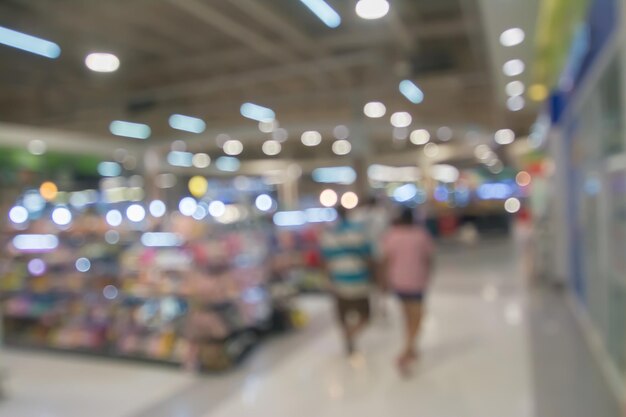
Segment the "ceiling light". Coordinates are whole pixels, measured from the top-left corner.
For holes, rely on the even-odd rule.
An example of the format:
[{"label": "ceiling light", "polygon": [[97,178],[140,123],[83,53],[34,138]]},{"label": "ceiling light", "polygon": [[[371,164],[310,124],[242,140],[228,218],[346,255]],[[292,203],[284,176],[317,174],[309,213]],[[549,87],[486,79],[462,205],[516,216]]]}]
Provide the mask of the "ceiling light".
[{"label": "ceiling light", "polygon": [[333,183],[347,185],[353,184],[357,178],[357,174],[353,167],[347,166],[339,166],[337,167],[323,167],[314,169],[311,175],[314,181],[320,183]]},{"label": "ceiling light", "polygon": [[398,129],[397,127],[393,129],[393,131],[392,135],[393,139],[401,141],[406,140],[409,136],[409,129],[405,127],[399,128]]},{"label": "ceiling light", "polygon": [[202,119],[194,117],[184,115],[180,114],[172,114],[169,119],[169,125],[174,129],[185,131],[193,133],[202,133],[206,128],[206,123]]},{"label": "ceiling light", "polygon": [[118,210],[111,210],[106,213],[105,218],[106,221],[108,225],[115,227],[119,226],[122,224],[123,218],[121,212]]},{"label": "ceiling light", "polygon": [[346,139],[348,138],[350,133],[348,127],[344,125],[337,125],[333,130],[333,134],[336,139],[341,140]]},{"label": "ceiling light", "polygon": [[59,57],[61,53],[61,48],[56,43],[39,38],[19,32],[0,26],[0,44],[1,44],[35,54],[49,58],[54,59]]},{"label": "ceiling light", "polygon": [[411,132],[410,136],[410,140],[413,144],[418,145],[423,145],[429,142],[430,140],[430,134],[427,130],[423,129],[418,129]]},{"label": "ceiling light", "polygon": [[266,133],[271,133],[278,129],[279,125],[278,121],[274,119],[275,120],[267,121],[260,121],[258,127],[261,132]]},{"label": "ceiling light", "polygon": [[525,86],[523,82],[516,80],[508,83],[505,88],[507,95],[512,97],[515,96],[519,96],[523,94],[525,90]]},{"label": "ceiling light", "polygon": [[262,146],[262,149],[263,153],[269,156],[273,156],[277,155],[281,152],[282,148],[280,142],[273,140],[269,140],[265,142],[264,142]]},{"label": "ceiling light", "polygon": [[269,195],[265,194],[260,194],[255,200],[255,205],[258,210],[265,212],[270,211],[274,205],[274,201],[273,200]]},{"label": "ceiling light", "polygon": [[518,212],[521,208],[521,203],[518,198],[511,197],[505,201],[504,206],[505,210],[509,213],[513,214]]},{"label": "ceiling light", "polygon": [[193,166],[193,154],[189,152],[175,151],[170,151],[167,156],[167,161],[170,165],[178,167],[189,167]]},{"label": "ceiling light", "polygon": [[29,212],[28,211],[25,207],[21,206],[14,206],[9,212],[9,217],[12,222],[16,224],[19,224],[24,223],[28,220],[29,216]]},{"label": "ceiling light", "polygon": [[58,188],[56,184],[52,182],[48,181],[41,183],[39,190],[40,195],[47,201],[51,201],[55,200],[58,194]]},{"label": "ceiling light", "polygon": [[322,137],[320,133],[316,131],[305,131],[301,136],[301,142],[306,146],[313,147],[311,146],[316,146],[320,144],[322,140]]},{"label": "ceiling light", "polygon": [[483,144],[479,144],[476,148],[475,147],[474,154],[478,159],[483,160],[487,159],[492,153],[491,148],[487,145]]},{"label": "ceiling light", "polygon": [[91,70],[97,72],[114,72],[119,68],[120,64],[118,57],[113,54],[109,53],[90,53],[85,59],[85,65]]},{"label": "ceiling light", "polygon": [[338,200],[338,197],[336,192],[331,189],[327,189],[323,191],[322,191],[320,195],[320,203],[325,207],[332,207],[337,204]]},{"label": "ceiling light", "polygon": [[327,26],[331,28],[337,28],[341,23],[341,18],[337,12],[327,3],[323,0],[299,0],[312,12]]},{"label": "ceiling light", "polygon": [[247,103],[241,104],[240,111],[241,115],[247,118],[261,122],[269,122],[275,120],[275,112],[271,109],[252,103]]},{"label": "ceiling light", "polygon": [[387,15],[390,8],[389,4],[387,0],[359,0],[356,6],[356,12],[358,16],[364,19],[369,20],[379,19]]},{"label": "ceiling light", "polygon": [[424,101],[424,94],[420,88],[413,82],[409,80],[404,80],[400,82],[399,87],[400,92],[410,101],[415,104],[418,104]]},{"label": "ceiling light", "polygon": [[194,197],[201,198],[207,193],[208,189],[208,183],[207,179],[202,176],[194,176],[189,180],[188,184],[188,188],[190,192]]},{"label": "ceiling light", "polygon": [[150,213],[153,217],[158,218],[162,217],[166,214],[167,208],[164,202],[160,200],[155,200],[150,203],[149,208]]},{"label": "ceiling light", "polygon": [[525,69],[525,65],[523,61],[519,59],[513,59],[506,62],[503,66],[503,70],[504,74],[511,77],[521,75]]},{"label": "ceiling light", "polygon": [[211,159],[209,155],[205,153],[198,153],[193,155],[192,160],[192,165],[196,168],[206,168],[210,165],[211,161]]},{"label": "ceiling light", "polygon": [[495,133],[494,138],[496,142],[497,143],[501,145],[507,145],[513,143],[515,139],[515,133],[510,129],[503,129],[499,130]]},{"label": "ceiling light", "polygon": [[359,200],[357,195],[353,192],[347,192],[342,195],[341,200],[341,204],[344,208],[349,209],[354,209],[358,204]]},{"label": "ceiling light", "polygon": [[224,203],[222,201],[216,200],[217,201],[212,201],[209,205],[209,214],[214,217],[220,217],[224,215],[226,211],[226,207]]},{"label": "ceiling light", "polygon": [[437,131],[437,138],[442,141],[448,141],[452,139],[453,137],[453,130],[446,126],[442,126],[444,127],[440,127]]},{"label": "ceiling light", "polygon": [[105,161],[98,164],[97,169],[98,174],[104,177],[115,177],[120,175],[122,171],[122,167],[116,162]]},{"label": "ceiling light", "polygon": [[349,154],[352,148],[351,143],[347,140],[338,140],[332,144],[332,150],[334,154],[341,156]]},{"label": "ceiling light", "polygon": [[522,110],[525,106],[525,101],[523,97],[521,96],[513,96],[515,97],[510,97],[507,101],[507,108],[512,111],[516,112]]},{"label": "ceiling light", "polygon": [[239,170],[241,164],[238,158],[233,157],[224,156],[217,158],[215,164],[218,170],[226,172],[235,172]]},{"label": "ceiling light", "polygon": [[283,142],[287,140],[288,138],[288,133],[286,129],[282,128],[279,128],[272,132],[272,139],[279,142]]},{"label": "ceiling light", "polygon": [[428,143],[424,148],[424,155],[430,158],[434,158],[438,156],[439,154],[439,147],[437,144],[433,143]]},{"label": "ceiling light", "polygon": [[529,89],[528,94],[529,98],[534,101],[539,102],[543,101],[547,98],[549,93],[548,89],[545,85],[541,84],[533,84]]},{"label": "ceiling light", "polygon": [[525,37],[525,33],[522,29],[518,28],[511,28],[504,31],[500,36],[500,42],[502,46],[508,47],[515,46],[520,44],[524,41]]},{"label": "ceiling light", "polygon": [[384,104],[380,102],[368,102],[364,107],[364,113],[367,117],[372,118],[378,118],[383,117],[386,113],[386,108]]},{"label": "ceiling light", "polygon": [[37,156],[45,154],[46,150],[47,150],[47,146],[45,142],[39,139],[34,139],[30,141],[29,142],[27,146],[28,151],[33,155],[37,155]]},{"label": "ceiling light", "polygon": [[58,207],[53,210],[51,217],[54,223],[60,226],[65,226],[69,224],[72,220],[72,215],[69,209],[62,207]]},{"label": "ceiling light", "polygon": [[149,126],[145,124],[129,122],[125,121],[116,120],[110,123],[109,129],[111,133],[117,136],[127,137],[137,139],[145,139],[149,138],[151,134],[151,130]]},{"label": "ceiling light", "polygon": [[516,176],[515,180],[517,184],[521,187],[525,187],[531,184],[532,178],[530,174],[528,172],[524,171],[520,171]]},{"label": "ceiling light", "polygon": [[230,156],[235,156],[241,154],[243,151],[243,144],[238,140],[232,140],[232,139],[225,142],[223,148],[224,153]]},{"label": "ceiling light", "polygon": [[145,210],[141,205],[137,204],[133,204],[128,207],[126,211],[126,215],[129,220],[133,222],[140,222],[144,220],[146,215],[146,211]]},{"label": "ceiling light", "polygon": [[451,165],[445,164],[432,165],[430,172],[431,177],[437,181],[445,183],[452,183],[456,182],[459,178],[460,174],[459,170],[455,167]]},{"label": "ceiling light", "polygon": [[410,114],[406,112],[395,112],[397,113],[393,113],[390,119],[391,123],[393,126],[398,128],[407,127],[412,123],[412,118]]},{"label": "ceiling light", "polygon": [[178,208],[180,213],[184,215],[189,217],[193,215],[198,207],[198,203],[197,202],[194,198],[190,197],[185,197],[180,200]]}]

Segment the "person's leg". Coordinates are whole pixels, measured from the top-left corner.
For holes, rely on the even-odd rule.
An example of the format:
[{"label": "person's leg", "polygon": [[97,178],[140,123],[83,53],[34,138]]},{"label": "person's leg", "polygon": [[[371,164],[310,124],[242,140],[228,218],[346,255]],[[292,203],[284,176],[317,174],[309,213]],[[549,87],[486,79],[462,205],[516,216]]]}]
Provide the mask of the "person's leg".
[{"label": "person's leg", "polygon": [[353,341],[365,328],[369,322],[370,317],[371,313],[370,303],[368,298],[359,299],[351,300],[351,308],[350,312],[354,317],[349,324],[349,331]]},{"label": "person's leg", "polygon": [[411,300],[409,301],[403,301],[403,305],[405,313],[406,325],[406,337],[405,342],[404,355],[412,359],[414,359],[417,355],[417,351],[416,346],[421,325],[423,312],[422,302]]},{"label": "person's leg", "polygon": [[346,351],[348,355],[352,354],[354,350],[354,346],[353,337],[351,333],[349,322],[349,301],[338,297],[336,300],[336,310],[337,320],[340,326],[341,333],[344,340],[344,344]]}]

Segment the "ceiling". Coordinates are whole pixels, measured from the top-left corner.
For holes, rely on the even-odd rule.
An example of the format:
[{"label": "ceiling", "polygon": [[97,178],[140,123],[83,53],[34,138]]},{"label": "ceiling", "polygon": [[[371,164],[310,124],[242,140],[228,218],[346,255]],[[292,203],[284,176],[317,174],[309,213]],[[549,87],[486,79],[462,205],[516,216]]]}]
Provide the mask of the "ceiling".
[{"label": "ceiling", "polygon": [[[238,107],[247,100],[272,108],[290,136],[280,157],[303,158],[331,157],[330,145],[312,149],[303,146],[298,139],[304,130],[316,129],[331,140],[332,127],[342,123],[369,143],[374,152],[402,155],[407,141],[393,141],[388,115],[395,111],[409,111],[413,117],[412,128],[425,127],[433,133],[442,125],[453,127],[456,141],[464,141],[468,132],[489,137],[498,128],[509,127],[524,135],[537,110],[531,105],[516,114],[506,110],[501,62],[509,53],[498,44],[497,37],[509,24],[524,27],[529,36],[533,33],[537,1],[517,2],[506,0],[390,0],[391,12],[383,19],[369,22],[356,17],[353,0],[327,0],[343,18],[338,29],[328,28],[297,0],[119,0],[80,2],[73,0],[5,0],[0,3],[0,25],[54,41],[63,49],[59,59],[51,60],[0,45],[0,122],[67,130],[110,140],[112,150],[134,140],[114,138],[108,131],[109,122],[116,119],[145,123],[152,127],[152,137],[141,145],[168,144],[177,139],[185,139],[192,149],[216,150],[215,136],[222,132],[259,146],[247,146],[242,157],[250,159],[262,158],[259,145],[266,137],[255,123],[240,116]],[[108,74],[90,72],[83,63],[86,55],[93,51],[115,53],[122,63],[119,71]],[[182,135],[168,126],[167,119],[173,112],[204,118],[208,129],[201,135]],[[426,93],[424,102],[416,106],[398,92],[399,80],[411,79]],[[371,100],[383,101],[387,107],[387,116],[381,119],[365,119],[362,105]],[[516,50],[519,57],[532,58],[532,39]]]}]

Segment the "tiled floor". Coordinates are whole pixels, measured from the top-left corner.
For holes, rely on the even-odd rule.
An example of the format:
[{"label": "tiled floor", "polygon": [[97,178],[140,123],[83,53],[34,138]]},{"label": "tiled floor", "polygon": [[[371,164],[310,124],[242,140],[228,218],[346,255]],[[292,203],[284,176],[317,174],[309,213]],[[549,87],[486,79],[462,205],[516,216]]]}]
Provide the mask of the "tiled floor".
[{"label": "tiled floor", "polygon": [[[393,300],[389,300],[389,319],[374,321],[360,342],[362,357],[350,362],[343,357],[339,336],[332,319],[332,306],[327,298],[302,299],[301,306],[312,317],[308,328],[287,336],[270,340],[237,371],[219,376],[197,377],[177,370],[119,362],[34,353],[5,352],[2,358],[9,370],[7,399],[0,403],[0,417],[138,417],[353,416],[501,417],[574,417],[570,412],[578,397],[568,395],[567,382],[557,390],[546,389],[541,372],[547,372],[553,384],[563,383],[558,366],[568,366],[553,361],[554,346],[548,349],[535,346],[545,340],[537,329],[544,313],[556,320],[569,320],[562,315],[528,308],[536,304],[528,302],[512,245],[502,240],[472,248],[447,248],[439,255],[436,284],[428,303],[428,314],[421,343],[422,357],[413,377],[406,381],[395,372],[393,361],[399,347],[401,323]],[[578,378],[578,390],[589,379],[587,413],[593,407],[593,417],[617,417],[617,408],[609,404],[612,399],[585,351],[579,349],[577,361],[587,361],[577,374],[576,363],[569,363],[567,378]],[[567,341],[583,343],[573,326],[563,326]],[[553,362],[541,364],[543,355]]]}]

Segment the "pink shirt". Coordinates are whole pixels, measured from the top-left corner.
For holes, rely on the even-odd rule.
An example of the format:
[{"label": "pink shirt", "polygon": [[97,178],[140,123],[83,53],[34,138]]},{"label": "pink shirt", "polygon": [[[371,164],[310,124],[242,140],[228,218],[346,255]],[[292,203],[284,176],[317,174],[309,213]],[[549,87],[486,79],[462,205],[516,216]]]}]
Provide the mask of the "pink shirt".
[{"label": "pink shirt", "polygon": [[383,239],[383,252],[388,264],[387,275],[389,284],[394,291],[403,292],[422,292],[427,286],[430,278],[429,263],[434,251],[434,247],[432,239],[427,231],[420,227],[414,226],[393,226]]}]

